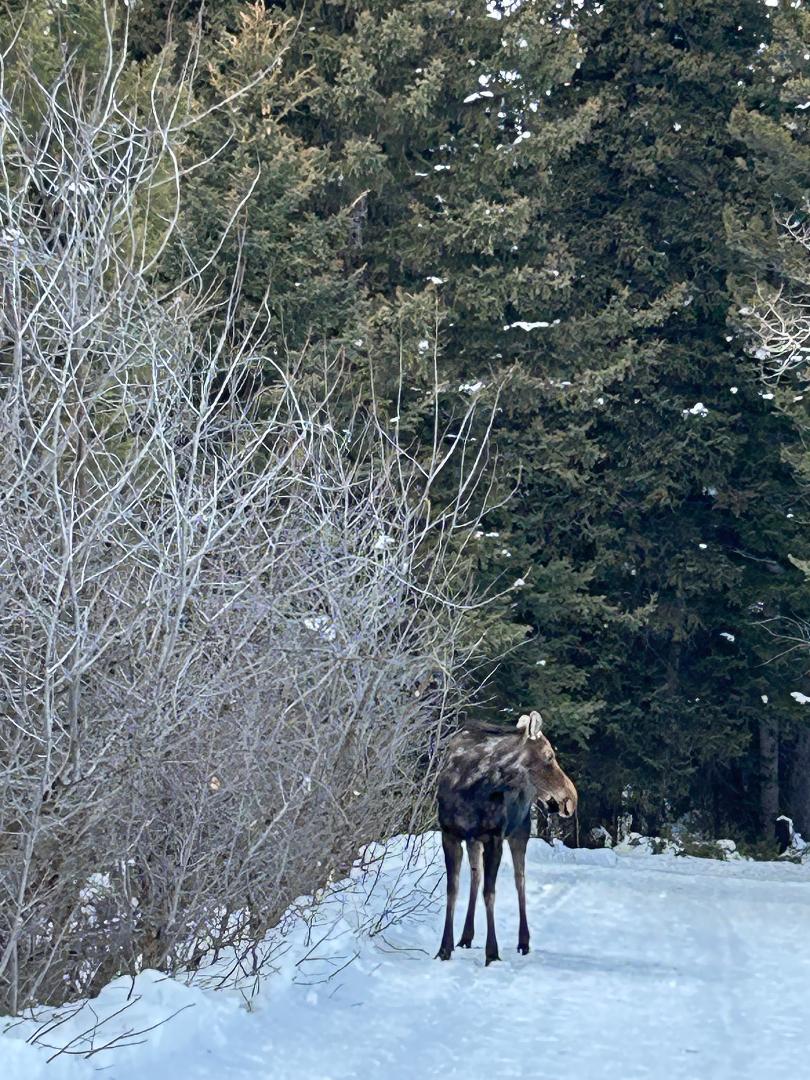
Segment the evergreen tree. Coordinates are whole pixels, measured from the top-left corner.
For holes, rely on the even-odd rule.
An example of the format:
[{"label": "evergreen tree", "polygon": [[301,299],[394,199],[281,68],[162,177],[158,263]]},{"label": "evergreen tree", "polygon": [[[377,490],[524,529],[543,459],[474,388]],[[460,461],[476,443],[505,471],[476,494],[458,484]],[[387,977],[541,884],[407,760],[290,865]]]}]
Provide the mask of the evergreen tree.
[{"label": "evergreen tree", "polygon": [[358,375],[358,393],[369,393],[368,366],[396,424],[417,443],[430,437],[435,412],[450,425],[472,395],[494,407],[502,492],[515,491],[476,540],[479,581],[504,593],[485,621],[489,647],[512,650],[491,683],[490,708],[508,713],[531,702],[547,708],[558,740],[578,750],[585,816],[609,817],[629,802],[651,824],[691,805],[712,812],[715,821],[755,828],[760,767],[757,737],[765,694],[771,715],[789,720],[791,673],[751,622],[786,609],[803,580],[787,555],[802,557],[803,536],[785,510],[796,502],[795,423],[761,388],[733,320],[740,246],[729,232],[728,207],[749,202],[745,139],[731,119],[741,98],[753,115],[765,100],[754,60],[770,37],[770,11],[755,0],[614,4],[527,2],[517,8],[398,0],[336,0],[313,5],[296,27],[294,5],[230,5],[222,16],[230,30],[204,45],[214,91],[245,84],[285,44],[276,73],[206,125],[203,141],[213,149],[230,130],[236,136],[218,158],[218,180],[201,177],[199,199],[186,220],[187,244],[205,250],[206,231],[237,204],[260,163],[257,197],[244,215],[248,294],[257,305],[268,286],[282,341],[342,350]]},{"label": "evergreen tree", "polygon": [[[292,7],[234,4],[220,11],[202,46],[211,102],[238,93],[231,110],[213,112],[189,145],[189,159],[217,152],[216,171],[200,171],[192,203],[184,208],[183,247],[163,272],[176,277],[189,254],[198,263],[207,258],[226,218],[254,184],[233,245],[216,253],[216,273],[227,279],[241,246],[250,318],[266,293],[280,349],[340,350],[357,373],[358,393],[380,397],[406,440],[431,441],[436,414],[445,428],[478,397],[482,426],[496,401],[495,385],[506,379],[514,385],[504,398],[498,427],[508,430],[514,404],[523,394],[522,376],[503,355],[503,315],[522,299],[550,299],[567,278],[565,247],[543,227],[543,209],[552,185],[541,183],[553,155],[576,143],[595,115],[592,105],[531,141],[522,135],[521,115],[531,114],[535,96],[576,70],[579,46],[529,8],[511,19],[507,32],[480,4],[465,1],[454,10],[432,2],[316,5],[298,26]],[[501,596],[479,616],[475,632],[489,656],[509,651],[540,627],[532,652],[519,648],[499,679],[514,688],[493,694],[492,708],[511,710],[541,699],[584,739],[595,708],[583,690],[585,675],[569,657],[573,620],[601,624],[609,609],[589,588],[590,571],[576,569],[567,557],[545,557],[530,569],[531,548],[512,558],[509,529],[494,521],[491,529],[473,540],[480,584]],[[521,481],[524,455],[518,435],[501,446],[501,497]],[[256,79],[278,56],[281,60],[268,78]],[[442,392],[434,395],[437,372]]]},{"label": "evergreen tree", "polygon": [[[531,497],[534,470],[548,470],[555,488],[549,500],[566,502],[585,470],[578,434],[547,431],[540,417],[539,383],[550,397],[545,366],[536,374],[522,361],[534,351],[524,330],[504,328],[525,306],[551,308],[570,283],[570,260],[566,244],[549,223],[548,208],[557,198],[551,163],[584,140],[599,111],[591,101],[567,115],[534,124],[539,102],[553,85],[571,80],[582,57],[575,35],[564,36],[538,4],[526,4],[505,20],[478,4],[390,3],[323,5],[299,61],[311,63],[321,82],[307,113],[292,119],[304,139],[315,137],[330,149],[346,198],[356,211],[350,266],[361,275],[364,302],[345,346],[360,368],[368,357],[402,433],[417,441],[429,438],[435,410],[450,427],[472,397],[498,410],[498,465],[502,496],[518,489],[520,500],[491,518],[491,527],[476,538],[478,583],[503,595],[485,620],[488,650],[507,653],[488,701],[493,711],[517,712],[529,701],[543,702],[561,729],[585,741],[598,705],[586,688],[587,674],[577,655],[580,636],[617,615],[592,587],[592,568],[575,565],[569,553],[533,527]],[[440,377],[441,393],[434,399],[434,364]]]},{"label": "evergreen tree", "polygon": [[[735,316],[740,332],[749,338],[753,364],[761,371],[770,401],[803,433],[803,440],[782,445],[782,455],[797,476],[789,513],[791,519],[805,520],[810,465],[806,392],[809,372],[802,323],[810,314],[806,296],[810,275],[810,240],[807,230],[810,171],[810,12],[792,5],[773,13],[774,26],[771,40],[757,51],[755,90],[731,115],[730,130],[741,144],[737,185],[726,211],[728,241],[735,254],[735,272],[730,278],[737,302]],[[792,707],[774,712],[770,699],[759,720],[760,801],[763,820],[773,816],[775,807],[789,812],[803,831],[810,830],[810,724],[801,697],[788,699]],[[786,650],[794,678],[793,687],[800,694],[808,689],[802,678],[805,671],[804,648],[796,648],[810,605],[806,587],[790,596],[790,605],[776,611],[771,626],[774,651]],[[797,560],[807,576],[808,562]]]},{"label": "evergreen tree", "polygon": [[[556,86],[538,110],[541,118],[564,119],[591,105],[598,115],[585,140],[552,164],[558,197],[546,207],[547,228],[564,238],[572,263],[571,281],[554,310],[522,309],[522,318],[549,322],[531,370],[539,385],[522,426],[537,416],[559,437],[566,433],[589,461],[583,484],[548,512],[552,484],[543,475],[524,498],[533,534],[592,573],[592,588],[626,613],[654,605],[643,625],[613,621],[601,635],[581,635],[580,658],[589,678],[589,693],[606,702],[583,766],[611,803],[626,784],[651,825],[672,809],[696,804],[713,811],[717,826],[730,819],[753,829],[758,824],[749,809],[757,775],[750,748],[766,693],[774,711],[790,711],[786,670],[762,664],[772,654],[765,639],[749,625],[757,614],[779,609],[782,594],[799,582],[787,556],[803,544],[794,521],[785,516],[796,495],[790,466],[780,456],[779,445],[796,439],[795,427],[767,399],[727,318],[733,299],[726,280],[735,260],[725,238],[723,215],[726,194],[738,184],[738,145],[727,123],[737,100],[752,80],[751,59],[769,32],[766,10],[759,3],[698,0],[692,3],[607,5],[560,17],[561,33],[577,33],[585,57],[569,86]],[[571,384],[557,401],[545,403],[541,381],[550,374]]]},{"label": "evergreen tree", "polygon": [[[452,415],[454,391],[509,376],[497,433],[502,465],[518,495],[491,524],[498,545],[481,560],[484,580],[518,567],[522,581],[512,615],[536,634],[498,673],[498,707],[517,708],[528,698],[548,703],[559,726],[583,740],[600,717],[581,762],[592,793],[601,795],[606,813],[630,784],[637,807],[654,820],[672,806],[700,805],[744,822],[757,771],[751,743],[765,693],[790,708],[777,666],[761,667],[768,650],[749,624],[756,611],[769,611],[796,574],[786,555],[802,544],[784,510],[794,497],[789,465],[780,459],[778,444],[796,436],[758,385],[728,322],[733,256],[724,238],[725,193],[737,183],[737,143],[727,123],[740,94],[751,81],[750,60],[768,33],[767,12],[752,0],[729,5],[703,0],[697,3],[558,7],[528,4],[500,21],[459,9],[464,31],[453,34],[437,21],[454,18],[428,5],[331,6],[313,55],[325,85],[317,97],[320,135],[331,148],[362,145],[366,158],[354,181],[356,192],[368,190],[356,260],[378,305],[368,336],[375,356],[403,357],[414,375],[412,399],[398,403],[400,420],[420,433],[419,339],[430,356],[436,339],[447,392],[440,406]],[[411,99],[417,88],[434,93],[422,114]],[[444,317],[430,334],[433,289]]]}]

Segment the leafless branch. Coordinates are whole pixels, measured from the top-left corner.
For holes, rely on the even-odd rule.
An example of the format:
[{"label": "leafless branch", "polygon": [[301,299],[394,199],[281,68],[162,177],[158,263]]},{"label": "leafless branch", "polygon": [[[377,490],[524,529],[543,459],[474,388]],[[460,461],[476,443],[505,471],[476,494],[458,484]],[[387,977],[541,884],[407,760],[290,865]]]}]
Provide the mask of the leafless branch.
[{"label": "leafless branch", "polygon": [[[205,267],[190,268],[183,289],[162,292],[150,276],[176,225],[184,180],[176,148],[194,100],[188,85],[153,83],[146,104],[129,103],[120,86],[121,58],[108,34],[108,62],[95,85],[68,60],[49,86],[32,73],[0,84],[0,835],[0,1011],[15,1014],[41,1000],[58,1003],[91,995],[114,975],[152,967],[171,973],[231,947],[246,959],[293,900],[343,876],[360,844],[425,822],[434,771],[449,720],[468,694],[462,677],[476,646],[468,624],[482,602],[471,594],[459,551],[477,523],[479,484],[488,466],[486,444],[467,441],[475,405],[456,423],[451,444],[436,426],[432,452],[416,460],[370,409],[351,408],[340,356],[326,362],[320,394],[299,377],[310,358],[287,356],[266,304],[245,332],[236,330],[241,271],[224,302],[210,310]],[[437,508],[432,491],[452,468],[458,489]]]}]

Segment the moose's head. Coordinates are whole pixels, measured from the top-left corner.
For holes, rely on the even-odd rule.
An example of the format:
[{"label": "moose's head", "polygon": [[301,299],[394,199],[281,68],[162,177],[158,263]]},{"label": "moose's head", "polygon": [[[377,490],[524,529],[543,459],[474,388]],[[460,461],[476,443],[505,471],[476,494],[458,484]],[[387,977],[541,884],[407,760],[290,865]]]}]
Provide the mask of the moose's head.
[{"label": "moose's head", "polygon": [[517,728],[525,733],[528,769],[539,799],[546,804],[550,812],[557,813],[566,818],[573,816],[577,808],[578,797],[575,785],[559,765],[553,748],[542,730],[542,718],[539,712],[533,711],[520,717],[517,723]]}]

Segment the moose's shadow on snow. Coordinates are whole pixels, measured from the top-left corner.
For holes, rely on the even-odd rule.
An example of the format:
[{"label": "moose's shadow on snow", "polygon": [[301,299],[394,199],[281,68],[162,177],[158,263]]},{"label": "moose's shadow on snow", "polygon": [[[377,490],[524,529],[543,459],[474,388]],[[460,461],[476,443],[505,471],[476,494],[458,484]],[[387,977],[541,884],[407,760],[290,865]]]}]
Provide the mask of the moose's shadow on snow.
[{"label": "moose's shadow on snow", "polygon": [[630,957],[611,955],[593,955],[553,951],[545,948],[537,948],[536,953],[536,961],[540,966],[566,972],[605,974],[620,972],[644,978],[658,979],[667,977],[681,979],[694,977],[694,972],[686,972],[676,967],[638,957]]}]

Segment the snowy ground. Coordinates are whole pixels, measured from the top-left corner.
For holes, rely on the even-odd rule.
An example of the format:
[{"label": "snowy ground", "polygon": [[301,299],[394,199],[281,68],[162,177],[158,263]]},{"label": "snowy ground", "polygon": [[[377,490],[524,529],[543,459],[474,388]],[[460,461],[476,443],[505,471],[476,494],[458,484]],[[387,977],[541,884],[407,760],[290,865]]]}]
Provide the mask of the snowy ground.
[{"label": "snowy ground", "polygon": [[[810,866],[551,849],[538,839],[529,843],[528,900],[533,952],[524,958],[516,954],[517,914],[507,853],[501,872],[497,917],[503,962],[484,968],[479,911],[477,948],[457,951],[449,964],[433,960],[440,936],[442,875],[436,836],[428,836],[408,867],[406,846],[396,841],[369,900],[370,876],[357,874],[352,885],[323,907],[311,927],[299,925],[287,939],[277,968],[248,1007],[243,992],[190,987],[152,973],[112,983],[92,1005],[100,1017],[108,1016],[133,999],[135,1004],[103,1025],[94,1039],[97,1047],[123,1031],[142,1029],[184,1010],[131,1045],[86,1058],[61,1054],[48,1066],[45,1059],[92,1024],[87,1009],[41,1039],[50,1049],[25,1044],[36,1028],[29,1022],[0,1034],[0,1076],[5,1080],[83,1080],[96,1075],[113,1080],[414,1080],[455,1077],[476,1080],[513,1077],[564,1080],[799,1080],[810,1073]],[[395,922],[374,937],[356,933],[369,919]],[[80,1039],[69,1050],[87,1049]]]}]

